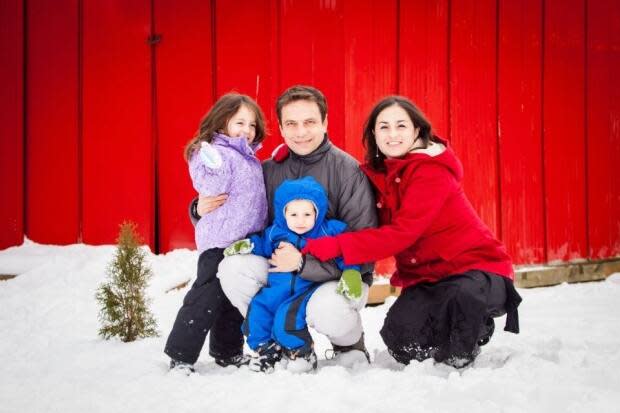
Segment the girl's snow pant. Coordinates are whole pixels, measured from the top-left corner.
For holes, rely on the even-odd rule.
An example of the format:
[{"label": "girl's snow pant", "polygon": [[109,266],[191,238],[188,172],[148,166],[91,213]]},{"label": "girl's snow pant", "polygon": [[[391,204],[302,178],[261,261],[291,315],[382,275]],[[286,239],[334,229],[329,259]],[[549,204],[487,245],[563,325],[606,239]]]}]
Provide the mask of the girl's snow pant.
[{"label": "girl's snow pant", "polygon": [[223,292],[219,280],[216,276],[218,267],[223,258],[223,249],[215,248],[204,251],[200,256],[198,261],[197,278],[183,300],[183,304],[178,313],[164,350],[167,355],[174,359],[193,364],[197,361],[207,335],[210,331],[209,354],[218,359],[224,359],[243,353],[243,336],[241,332],[241,325],[244,319],[239,312],[230,302]]}]

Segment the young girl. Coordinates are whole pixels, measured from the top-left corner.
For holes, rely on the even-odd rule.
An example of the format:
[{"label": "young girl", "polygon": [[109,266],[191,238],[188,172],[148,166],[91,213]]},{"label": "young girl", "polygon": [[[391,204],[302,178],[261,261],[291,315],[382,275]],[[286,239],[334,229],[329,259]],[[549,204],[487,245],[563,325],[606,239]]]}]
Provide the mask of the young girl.
[{"label": "young girl", "polygon": [[365,171],[373,184],[376,193],[381,227],[307,241],[304,251],[322,260],[342,256],[346,265],[378,260],[395,255],[398,268],[390,280],[392,284],[404,289],[388,312],[381,333],[390,353],[397,361],[406,364],[415,359],[420,361],[431,357],[459,368],[471,363],[479,352],[479,346],[487,344],[494,330],[493,318],[508,313],[505,330],[518,333],[517,307],[521,300],[513,285],[513,272],[510,258],[505,249],[476,214],[462,190],[462,165],[446,142],[434,135],[430,124],[419,109],[405,98],[393,95],[380,101],[371,112],[364,129],[364,142],[367,149]]},{"label": "young girl", "polygon": [[238,351],[244,341],[240,328],[243,319],[224,294],[216,276],[218,266],[223,257],[223,250],[233,242],[265,227],[267,216],[267,203],[261,165],[255,154],[265,136],[264,117],[258,105],[248,96],[231,93],[221,97],[201,121],[197,135],[186,146],[185,153],[193,186],[200,195],[209,196],[228,194],[228,199],[223,205],[200,219],[195,228],[195,239],[199,254],[197,276],[196,280],[185,297],[165,346],[165,353],[171,357],[170,368],[182,370],[187,373],[193,372],[193,365],[197,360],[207,335],[210,330],[210,353],[221,366],[245,364],[250,360]]}]

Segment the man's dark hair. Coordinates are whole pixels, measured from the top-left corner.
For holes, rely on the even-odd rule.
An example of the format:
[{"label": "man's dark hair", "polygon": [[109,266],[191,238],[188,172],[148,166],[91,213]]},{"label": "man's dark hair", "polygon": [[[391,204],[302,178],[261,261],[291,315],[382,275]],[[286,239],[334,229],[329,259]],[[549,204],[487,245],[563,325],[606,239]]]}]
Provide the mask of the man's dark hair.
[{"label": "man's dark hair", "polygon": [[276,111],[279,123],[282,124],[282,108],[288,104],[300,100],[307,100],[316,103],[319,109],[321,116],[321,121],[324,122],[327,115],[327,103],[325,97],[321,91],[313,87],[305,85],[295,85],[284,91],[277,100],[276,105]]}]

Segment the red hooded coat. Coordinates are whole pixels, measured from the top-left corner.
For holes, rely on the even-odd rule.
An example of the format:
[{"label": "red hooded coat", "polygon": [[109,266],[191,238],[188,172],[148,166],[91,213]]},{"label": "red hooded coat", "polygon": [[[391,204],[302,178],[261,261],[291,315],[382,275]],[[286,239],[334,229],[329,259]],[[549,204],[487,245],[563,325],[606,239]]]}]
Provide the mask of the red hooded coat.
[{"label": "red hooded coat", "polygon": [[477,215],[463,191],[462,185],[463,167],[450,147],[440,154],[434,157],[424,153],[410,153],[403,158],[386,160],[386,173],[378,172],[366,165],[361,166],[375,188],[381,227],[354,232],[341,234],[337,237],[346,264],[374,261],[394,255],[396,259],[396,271],[390,280],[393,285],[405,288],[423,282],[435,282],[443,278],[475,269],[490,272],[513,280],[513,272],[511,260],[502,243],[498,241]]}]

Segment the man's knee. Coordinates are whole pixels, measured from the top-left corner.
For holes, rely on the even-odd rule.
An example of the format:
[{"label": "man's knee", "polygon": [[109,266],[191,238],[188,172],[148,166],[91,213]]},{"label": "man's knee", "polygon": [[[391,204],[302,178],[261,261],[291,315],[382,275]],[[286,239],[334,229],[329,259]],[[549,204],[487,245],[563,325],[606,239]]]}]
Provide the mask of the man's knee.
[{"label": "man's knee", "polygon": [[363,284],[363,294],[361,302],[356,304],[336,292],[337,282],[331,281],[323,284],[316,290],[308,302],[306,319],[309,326],[313,328],[318,332],[327,336],[333,344],[342,345],[350,345],[355,343],[361,335],[362,331],[361,318],[357,308],[366,304],[368,293],[368,286]]},{"label": "man's knee", "polygon": [[253,254],[248,254],[246,255],[237,255],[225,257],[219,265],[217,277],[221,280],[232,277],[235,278],[246,278],[263,286],[267,281],[269,265],[267,259]]},{"label": "man's knee", "polygon": [[266,259],[262,257],[253,255],[234,255],[236,256],[226,257],[220,264],[218,270],[218,275],[223,291],[233,305],[240,311],[244,317],[247,312],[247,308],[252,298],[266,282],[267,278],[269,265]]}]

